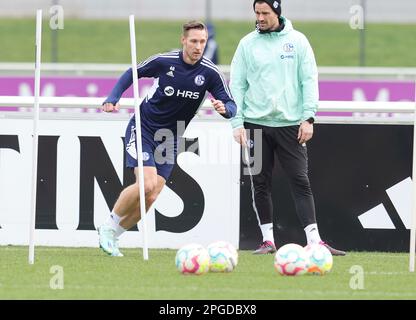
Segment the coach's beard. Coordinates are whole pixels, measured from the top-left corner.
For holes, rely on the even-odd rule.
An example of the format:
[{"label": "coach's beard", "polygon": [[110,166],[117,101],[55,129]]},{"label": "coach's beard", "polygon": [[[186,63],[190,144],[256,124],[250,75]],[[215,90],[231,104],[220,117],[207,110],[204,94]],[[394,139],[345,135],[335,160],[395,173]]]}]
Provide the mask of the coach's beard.
[{"label": "coach's beard", "polygon": [[284,20],[279,17],[279,26],[278,28],[274,30],[268,29],[263,30],[261,29],[260,28],[259,22],[256,19],[255,24],[255,28],[257,32],[262,34],[267,33],[275,32],[279,32],[283,30],[285,26],[284,21]]}]

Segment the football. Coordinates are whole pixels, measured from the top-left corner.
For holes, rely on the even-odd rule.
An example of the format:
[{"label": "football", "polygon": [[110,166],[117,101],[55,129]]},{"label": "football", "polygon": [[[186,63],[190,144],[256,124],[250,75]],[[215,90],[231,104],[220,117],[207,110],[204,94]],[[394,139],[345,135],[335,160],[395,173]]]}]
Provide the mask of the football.
[{"label": "football", "polygon": [[295,276],[302,275],[307,273],[307,268],[309,264],[308,258],[305,250],[301,245],[290,243],[283,246],[278,249],[275,255],[274,261],[274,265],[279,274],[284,275]]},{"label": "football", "polygon": [[332,268],[333,263],[333,259],[332,255],[328,249],[324,246],[320,244],[314,244],[305,246],[305,250],[309,260],[308,273],[311,274],[323,275],[329,272]]},{"label": "football", "polygon": [[182,247],[178,250],[175,259],[175,263],[178,270],[183,274],[190,274],[201,275],[207,273],[209,270],[210,257],[206,249],[202,245],[193,243],[194,244],[189,244]]},{"label": "football", "polygon": [[210,244],[207,248],[210,258],[210,265],[209,270],[212,272],[232,272],[237,265],[238,261],[238,253],[233,245],[225,241],[218,241]]}]

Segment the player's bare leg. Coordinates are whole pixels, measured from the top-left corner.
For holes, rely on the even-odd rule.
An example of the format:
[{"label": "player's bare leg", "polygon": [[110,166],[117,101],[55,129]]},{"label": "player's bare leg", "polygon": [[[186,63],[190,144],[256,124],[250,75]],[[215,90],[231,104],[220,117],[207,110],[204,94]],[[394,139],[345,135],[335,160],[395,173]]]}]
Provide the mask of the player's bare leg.
[{"label": "player's bare leg", "polygon": [[[117,212],[121,217],[119,225],[123,228],[127,230],[129,229],[139,222],[141,215],[139,208],[140,208],[140,204],[138,195],[139,193],[139,188],[137,183],[129,187],[128,186],[129,190],[125,189],[128,193],[124,195],[121,194],[119,200],[114,208],[114,211]],[[156,174],[156,184],[153,180],[151,184],[147,184],[147,180],[145,178],[145,188],[146,208],[146,212],[150,208],[155,201],[162,190],[166,182],[164,178]],[[122,216],[118,213],[122,212]],[[124,200],[124,196],[126,197]],[[145,174],[146,177],[146,171]]]},{"label": "player's bare leg", "polygon": [[[134,184],[129,186],[122,191],[107,222],[98,229],[100,247],[108,254],[114,256],[123,256],[119,250],[117,242],[119,236],[124,232],[136,224],[140,220],[141,216],[139,210],[140,206],[139,199],[139,186],[137,182]],[[157,198],[165,184],[165,179],[157,174],[156,168],[152,167],[144,167],[144,177],[146,204],[146,210],[148,210]],[[135,168],[136,182],[138,179],[137,168]]]}]

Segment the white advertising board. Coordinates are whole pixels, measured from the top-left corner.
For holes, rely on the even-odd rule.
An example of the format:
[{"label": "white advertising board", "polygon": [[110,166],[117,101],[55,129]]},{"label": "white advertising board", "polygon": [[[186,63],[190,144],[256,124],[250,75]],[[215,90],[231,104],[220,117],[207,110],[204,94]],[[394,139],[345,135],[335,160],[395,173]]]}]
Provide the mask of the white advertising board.
[{"label": "white advertising board", "polygon": [[[37,228],[35,235],[35,245],[53,246],[98,247],[98,237],[95,229],[107,219],[114,203],[109,204],[105,193],[109,191],[102,187],[108,180],[100,180],[87,172],[92,167],[100,167],[104,161],[110,162],[119,179],[118,184],[123,184],[124,160],[123,138],[127,120],[111,120],[107,117],[103,120],[41,120],[39,130],[39,159],[38,168],[42,166],[43,170],[38,170],[38,201],[56,203],[46,217],[53,217],[55,228]],[[184,137],[198,141],[189,147],[198,152],[183,152],[179,154],[177,163],[183,175],[187,176],[188,180],[174,182],[181,187],[182,194],[178,195],[167,183],[158,199],[150,209],[147,217],[149,248],[177,248],[192,241],[206,245],[215,240],[226,240],[238,247],[239,237],[239,202],[240,155],[239,146],[233,141],[230,123],[223,120],[204,120],[194,119],[185,131]],[[28,245],[30,208],[32,151],[32,121],[28,119],[0,119],[0,245]],[[157,228],[156,210],[161,216],[172,218],[182,215],[185,207],[192,209],[194,205],[203,216],[188,230],[168,231]],[[142,247],[141,231],[129,231],[120,236],[120,247]],[[80,222],[85,210],[81,210],[80,197],[89,203],[93,203],[93,224],[89,227],[82,227]],[[92,138],[105,148],[106,158],[99,154],[93,159],[87,149],[88,144],[82,142],[87,138]],[[84,173],[94,178],[88,191],[93,199],[85,199]],[[37,225],[42,214],[42,204],[37,210]],[[201,199],[197,204],[193,203],[194,193],[196,198]],[[82,163],[89,156],[89,166]],[[187,185],[186,181],[196,181],[192,184]],[[42,175],[52,169],[52,174]],[[48,149],[48,143],[56,147]]]}]

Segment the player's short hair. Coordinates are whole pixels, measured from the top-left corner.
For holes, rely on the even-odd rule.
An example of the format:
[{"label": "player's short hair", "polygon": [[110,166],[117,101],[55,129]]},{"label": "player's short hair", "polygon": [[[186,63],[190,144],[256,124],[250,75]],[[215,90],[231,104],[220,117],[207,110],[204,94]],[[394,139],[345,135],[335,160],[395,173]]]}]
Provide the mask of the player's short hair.
[{"label": "player's short hair", "polygon": [[189,30],[195,29],[200,30],[205,30],[208,36],[208,31],[206,26],[203,22],[195,20],[193,20],[188,22],[183,25],[183,36],[187,36]]}]

